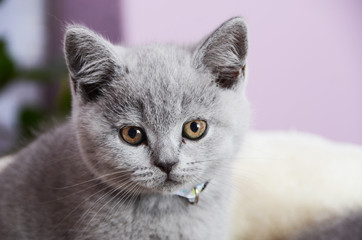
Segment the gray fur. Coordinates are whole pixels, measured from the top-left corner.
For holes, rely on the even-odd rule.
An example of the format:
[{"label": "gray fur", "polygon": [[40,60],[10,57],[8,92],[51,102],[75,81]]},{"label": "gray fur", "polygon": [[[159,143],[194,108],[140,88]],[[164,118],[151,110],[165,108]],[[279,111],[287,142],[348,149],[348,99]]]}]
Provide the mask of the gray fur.
[{"label": "gray fur", "polygon": [[[65,41],[65,54],[70,74],[73,97],[73,107],[71,119],[66,123],[43,135],[15,156],[15,160],[0,176],[0,239],[226,239],[228,230],[230,167],[248,126],[248,105],[244,95],[245,78],[244,74],[228,75],[224,80],[216,70],[231,69],[240,73],[244,71],[247,46],[245,22],[240,18],[234,18],[225,23],[193,51],[172,45],[153,45],[131,48],[115,46],[84,27],[70,26],[67,31]],[[182,127],[185,122],[196,119],[207,120],[208,130],[206,136],[196,142],[182,138]],[[119,129],[129,125],[142,127],[147,135],[147,143],[136,147],[127,144],[119,138]],[[201,193],[199,205],[191,205],[183,199],[174,195],[174,191],[190,187],[209,180],[207,188]],[[167,175],[154,165],[154,161],[177,161],[169,176],[179,184],[165,182]],[[233,80],[232,84],[222,82]]]}]

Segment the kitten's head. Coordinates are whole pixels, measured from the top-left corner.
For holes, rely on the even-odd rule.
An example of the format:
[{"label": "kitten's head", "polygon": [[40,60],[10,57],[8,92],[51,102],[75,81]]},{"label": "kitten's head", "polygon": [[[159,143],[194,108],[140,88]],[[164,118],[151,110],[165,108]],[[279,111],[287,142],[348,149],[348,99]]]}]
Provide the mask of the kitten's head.
[{"label": "kitten's head", "polygon": [[223,24],[200,44],[191,49],[169,45],[151,45],[134,48],[125,48],[114,45],[86,28],[78,26],[70,26],[67,30],[65,40],[65,54],[70,74],[73,97],[73,118],[83,158],[92,172],[108,183],[120,189],[139,189],[145,191],[153,191],[170,192],[220,177],[230,166],[248,124],[248,112],[247,103],[244,95],[247,46],[247,35],[245,23],[241,18],[233,18]]}]

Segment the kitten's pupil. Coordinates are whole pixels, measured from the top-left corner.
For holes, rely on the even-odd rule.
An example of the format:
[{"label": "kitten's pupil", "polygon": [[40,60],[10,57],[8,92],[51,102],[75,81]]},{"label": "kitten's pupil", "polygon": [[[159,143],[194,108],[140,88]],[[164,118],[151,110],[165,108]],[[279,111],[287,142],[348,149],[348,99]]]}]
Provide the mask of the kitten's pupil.
[{"label": "kitten's pupil", "polygon": [[138,130],[134,128],[130,128],[128,132],[129,137],[133,139],[136,137],[139,130]]},{"label": "kitten's pupil", "polygon": [[192,122],[190,125],[190,129],[195,133],[200,129],[200,125],[196,122]]}]

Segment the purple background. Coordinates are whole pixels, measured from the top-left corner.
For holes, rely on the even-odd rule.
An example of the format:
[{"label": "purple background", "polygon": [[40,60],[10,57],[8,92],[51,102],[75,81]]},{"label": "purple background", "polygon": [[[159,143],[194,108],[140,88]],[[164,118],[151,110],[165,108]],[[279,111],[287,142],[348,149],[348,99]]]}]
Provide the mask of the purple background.
[{"label": "purple background", "polygon": [[244,16],[248,22],[250,43],[249,60],[249,79],[248,94],[253,110],[253,127],[257,129],[293,129],[316,133],[332,139],[362,144],[362,1],[309,0],[291,1],[287,0],[259,1],[226,0],[222,1],[179,1],[157,0],[150,1],[134,0],[126,0],[121,3],[123,40],[128,44],[139,44],[153,41],[186,43],[197,41],[228,18],[238,15]]},{"label": "purple background", "polygon": [[[195,1],[187,0],[180,1],[158,0],[147,1],[143,0],[31,0],[26,8],[22,0],[5,0],[0,7],[0,19],[4,22],[0,26],[0,34],[4,33],[8,37],[10,46],[19,53],[18,62],[25,59],[28,50],[28,63],[36,63],[34,56],[43,56],[43,62],[55,56],[62,57],[63,30],[66,24],[72,22],[85,24],[113,41],[128,45],[134,45],[151,42],[174,42],[184,44],[197,42],[223,22],[233,16],[244,16],[248,22],[250,46],[248,66],[249,79],[248,92],[253,112],[252,128],[257,129],[287,130],[292,129],[315,133],[336,140],[362,144],[362,2],[358,0],[276,0],[272,1],[266,0],[225,0],[221,1],[199,0]],[[35,43],[40,42],[46,38],[42,53],[31,55],[29,49],[35,51]],[[35,33],[31,36],[37,26],[46,26],[44,34]],[[38,12],[33,9],[42,8],[43,15],[38,19]],[[21,37],[21,44],[16,42],[21,35],[16,35],[26,32],[26,37]],[[37,24],[31,19],[37,19]],[[4,104],[9,105],[5,100]]]}]

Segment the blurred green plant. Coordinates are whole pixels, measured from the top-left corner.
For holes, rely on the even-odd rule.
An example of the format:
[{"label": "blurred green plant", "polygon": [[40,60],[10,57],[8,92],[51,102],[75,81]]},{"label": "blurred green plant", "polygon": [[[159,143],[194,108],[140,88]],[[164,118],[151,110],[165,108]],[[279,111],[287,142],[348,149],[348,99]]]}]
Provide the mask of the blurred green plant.
[{"label": "blurred green plant", "polygon": [[44,94],[42,97],[45,100],[39,106],[24,106],[20,112],[18,117],[18,121],[20,129],[21,140],[31,140],[35,135],[34,130],[39,129],[39,125],[45,125],[55,119],[63,119],[70,113],[71,105],[71,95],[69,87],[66,68],[63,60],[59,61],[50,62],[43,66],[38,68],[28,69],[24,69],[18,68],[13,60],[8,53],[6,47],[6,43],[4,39],[0,39],[0,93],[10,84],[19,80],[26,81],[35,82]]},{"label": "blurred green plant", "polygon": [[0,89],[4,87],[7,84],[10,79],[14,77],[15,73],[15,68],[13,63],[10,57],[7,53],[6,48],[6,44],[4,40],[0,39]]}]

